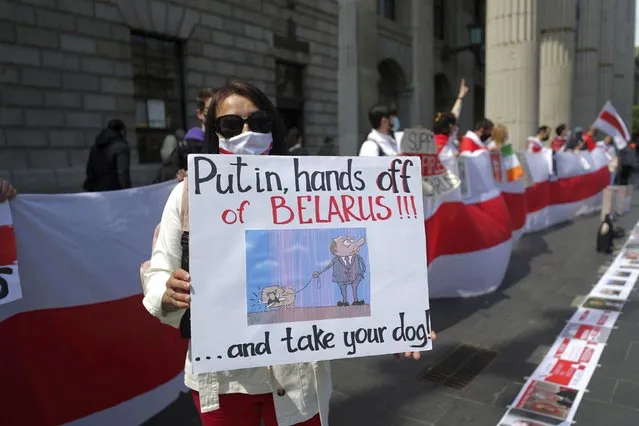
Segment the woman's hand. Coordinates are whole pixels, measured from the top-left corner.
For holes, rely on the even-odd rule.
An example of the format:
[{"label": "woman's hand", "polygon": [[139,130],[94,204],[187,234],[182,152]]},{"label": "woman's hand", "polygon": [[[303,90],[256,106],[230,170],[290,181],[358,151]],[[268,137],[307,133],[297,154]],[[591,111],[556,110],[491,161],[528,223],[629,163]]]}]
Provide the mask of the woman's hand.
[{"label": "woman's hand", "polygon": [[177,178],[178,182],[182,182],[185,178],[187,174],[186,171],[187,170],[182,169],[178,170],[178,171],[176,175],[176,180]]},{"label": "woman's hand", "polygon": [[176,269],[166,283],[166,290],[162,298],[162,306],[165,311],[172,311],[180,309],[185,309],[190,307],[190,274],[182,269]]},{"label": "woman's hand", "polygon": [[[404,354],[405,358],[412,358],[415,360],[419,360],[421,356],[421,352],[405,352]],[[431,332],[431,340],[433,341],[437,339],[437,335],[435,331],[433,329]],[[395,359],[399,359],[401,358],[401,354],[396,354],[394,355]]]}]

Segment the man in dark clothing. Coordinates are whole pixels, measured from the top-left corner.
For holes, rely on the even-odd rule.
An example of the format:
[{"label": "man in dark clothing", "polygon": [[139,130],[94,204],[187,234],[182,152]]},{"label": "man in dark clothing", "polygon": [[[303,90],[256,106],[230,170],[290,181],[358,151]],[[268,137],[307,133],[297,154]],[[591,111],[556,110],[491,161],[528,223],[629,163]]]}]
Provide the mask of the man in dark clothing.
[{"label": "man in dark clothing", "polygon": [[126,138],[126,128],[122,120],[114,119],[108,123],[107,128],[103,129],[96,138],[95,142],[90,151],[89,157],[86,168],[86,178],[83,187],[86,192],[96,192],[107,191],[131,188],[130,169],[130,148]]},{"label": "man in dark clothing", "polygon": [[619,172],[616,177],[616,185],[628,185],[630,182],[630,178],[632,174],[633,169],[637,166],[636,151],[636,144],[633,142],[629,142],[628,145],[619,151]]}]

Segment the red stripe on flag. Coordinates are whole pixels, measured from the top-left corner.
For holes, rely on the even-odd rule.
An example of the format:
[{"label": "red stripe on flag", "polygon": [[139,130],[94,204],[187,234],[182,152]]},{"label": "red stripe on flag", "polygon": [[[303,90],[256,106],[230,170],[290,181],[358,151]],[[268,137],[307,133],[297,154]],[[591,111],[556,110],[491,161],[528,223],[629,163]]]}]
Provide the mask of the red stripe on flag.
[{"label": "red stripe on flag", "polygon": [[9,225],[0,226],[0,266],[11,265],[15,264],[17,261],[17,256],[15,236],[13,226]]},{"label": "red stripe on flag", "polygon": [[183,371],[188,340],[180,338],[178,330],[162,324],[143,308],[141,294],[123,299],[91,305],[27,312],[15,315],[0,323],[0,337],[3,365],[0,375],[3,390],[1,399],[5,407],[11,407],[2,414],[2,425],[59,425],[111,407],[145,393],[171,380]]},{"label": "red stripe on flag", "polygon": [[628,136],[624,130],[624,126],[619,122],[616,116],[606,111],[602,111],[600,115],[600,118],[608,123],[616,129],[622,137],[626,140],[628,139]]},{"label": "red stripe on flag", "polygon": [[507,241],[511,238],[512,232],[522,228],[525,224],[527,214],[537,212],[554,205],[580,202],[599,194],[609,183],[610,174],[606,166],[592,173],[574,177],[560,179],[553,182],[547,181],[538,183],[526,189],[525,194],[502,193],[502,195],[486,201],[467,205],[460,202],[445,203],[440,206],[433,216],[426,220],[427,254],[429,264],[439,256],[466,253],[487,249]]}]

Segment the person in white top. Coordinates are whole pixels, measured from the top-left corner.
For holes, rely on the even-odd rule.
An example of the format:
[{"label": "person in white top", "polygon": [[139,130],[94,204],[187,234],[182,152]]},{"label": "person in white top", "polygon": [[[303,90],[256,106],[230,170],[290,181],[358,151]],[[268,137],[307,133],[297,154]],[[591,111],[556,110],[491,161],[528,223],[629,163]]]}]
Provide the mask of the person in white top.
[{"label": "person in white top", "polygon": [[[329,362],[311,362],[192,375],[190,344],[185,363],[185,385],[191,389],[203,426],[289,426],[293,425],[314,426],[327,426],[329,405],[332,388]],[[190,338],[190,327],[182,327],[189,323],[190,293],[190,276],[188,272],[189,235],[186,179],[177,185],[170,195],[163,212],[149,267],[143,275],[144,307],[163,323],[180,329],[183,337]],[[287,155],[286,129],[273,104],[261,90],[247,83],[232,81],[215,92],[206,119],[206,136],[207,152],[249,155]],[[419,352],[404,355],[419,360]],[[224,327],[222,323],[213,326]]]},{"label": "person in white top", "polygon": [[391,112],[387,106],[383,105],[376,105],[369,110],[368,116],[372,129],[363,143],[360,148],[359,156],[396,156],[399,152],[399,146],[396,140],[390,134],[392,129]]},{"label": "person in white top", "polygon": [[528,137],[528,144],[527,148],[529,153],[538,153],[542,151],[544,147],[544,143],[548,141],[550,136],[550,127],[543,125],[538,128],[536,136]]}]

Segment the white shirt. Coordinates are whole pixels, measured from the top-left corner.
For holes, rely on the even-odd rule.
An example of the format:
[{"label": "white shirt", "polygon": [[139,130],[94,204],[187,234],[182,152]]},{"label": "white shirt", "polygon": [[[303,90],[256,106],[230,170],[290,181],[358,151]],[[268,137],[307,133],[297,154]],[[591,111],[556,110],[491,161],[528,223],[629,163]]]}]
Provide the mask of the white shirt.
[{"label": "white shirt", "polygon": [[393,137],[382,133],[374,129],[372,129],[368,136],[366,141],[362,145],[359,152],[359,156],[379,156],[379,150],[383,151],[386,156],[394,156],[398,155],[399,147],[397,143]]},{"label": "white shirt", "polygon": [[[305,422],[314,416],[319,412],[323,425],[328,425],[328,406],[332,388],[329,362],[302,363],[210,373],[196,375],[192,374],[190,343],[185,363],[185,385],[191,389],[199,392],[202,412],[209,412],[219,409],[219,394],[237,393],[254,394],[274,393],[274,398],[278,423],[283,426]],[[162,296],[166,289],[166,283],[173,271],[180,268],[182,251],[181,244],[182,227],[180,215],[185,182],[181,182],[171,192],[164,209],[156,242],[151,259],[149,268],[144,275],[145,294],[142,305],[163,323],[178,329],[184,310],[165,312],[162,308]],[[275,393],[280,389],[285,389],[285,396],[280,396]]]}]

